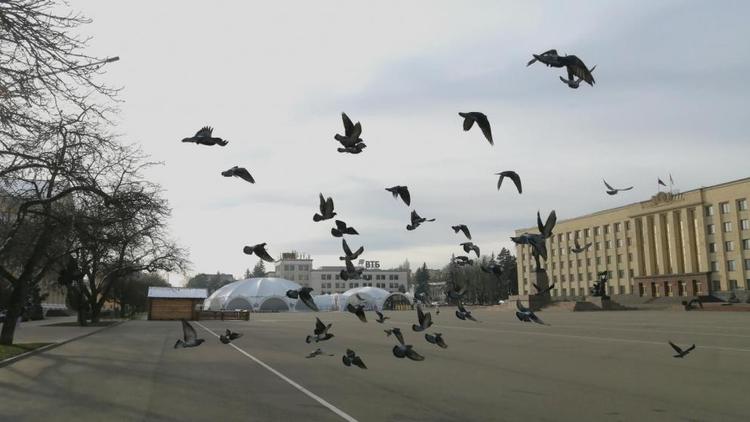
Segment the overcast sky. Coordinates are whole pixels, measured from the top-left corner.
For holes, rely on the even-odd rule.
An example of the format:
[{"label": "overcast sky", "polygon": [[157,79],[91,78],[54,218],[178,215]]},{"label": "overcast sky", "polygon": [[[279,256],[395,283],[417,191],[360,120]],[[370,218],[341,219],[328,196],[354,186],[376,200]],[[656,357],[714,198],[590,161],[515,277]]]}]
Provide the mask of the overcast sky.
[{"label": "overcast sky", "polygon": [[[351,247],[365,246],[364,258],[392,267],[408,259],[413,265],[443,266],[462,240],[449,226],[466,223],[484,254],[509,246],[513,229],[535,225],[535,211],[556,209],[560,219],[647,199],[656,192],[656,178],[672,174],[679,189],[686,190],[750,176],[748,135],[750,84],[749,3],[741,1],[498,2],[407,1],[226,2],[186,1],[111,2],[74,0],[69,5],[94,20],[84,31],[93,37],[91,52],[103,56],[120,55],[121,61],[110,65],[105,79],[124,88],[118,131],[126,142],[136,142],[163,165],[149,174],[162,185],[174,211],[170,224],[174,237],[189,250],[194,273],[223,271],[239,276],[258,261],[242,253],[242,245],[266,242],[272,256],[292,249],[313,255],[315,266],[339,264],[340,240],[330,236],[331,221],[312,223],[320,192],[333,197],[340,217],[362,234],[348,238]],[[557,79],[565,70],[526,65],[532,54],[551,49],[578,56],[595,69],[596,86],[570,90]],[[362,124],[367,149],[360,155],[337,154],[333,134],[342,132],[341,111]],[[407,233],[410,209],[383,189],[398,184],[410,186],[413,210],[438,220]],[[490,118],[496,146],[490,146],[477,129],[463,133],[458,111],[482,111]],[[225,148],[180,143],[203,125],[215,126],[214,134],[231,141]],[[497,192],[495,172],[513,169],[522,176],[524,195],[508,186]],[[257,184],[221,177],[220,172],[235,165],[248,167]],[[635,185],[635,189],[611,198],[603,192],[602,177],[615,186]],[[183,276],[172,275],[170,282],[180,284]]]}]

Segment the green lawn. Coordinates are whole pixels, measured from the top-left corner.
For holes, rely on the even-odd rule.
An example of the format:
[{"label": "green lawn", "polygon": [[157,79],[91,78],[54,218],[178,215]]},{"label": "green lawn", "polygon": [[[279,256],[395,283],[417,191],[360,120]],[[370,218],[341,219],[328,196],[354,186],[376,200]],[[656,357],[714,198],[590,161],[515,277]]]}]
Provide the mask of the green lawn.
[{"label": "green lawn", "polygon": [[53,343],[23,343],[21,344],[14,344],[10,346],[0,345],[0,361],[10,358],[14,356],[22,354],[47,345],[52,344]]}]

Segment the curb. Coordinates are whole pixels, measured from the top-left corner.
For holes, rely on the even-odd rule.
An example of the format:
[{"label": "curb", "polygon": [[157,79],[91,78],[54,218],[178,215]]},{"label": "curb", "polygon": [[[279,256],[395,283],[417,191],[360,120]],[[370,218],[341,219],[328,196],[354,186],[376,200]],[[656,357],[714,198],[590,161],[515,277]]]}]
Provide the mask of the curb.
[{"label": "curb", "polygon": [[10,365],[16,362],[32,356],[58,347],[77,340],[87,337],[110,328],[116,327],[128,321],[126,320],[122,320],[88,333],[83,334],[60,342],[50,344],[12,357],[4,360],[0,361],[0,368]]}]

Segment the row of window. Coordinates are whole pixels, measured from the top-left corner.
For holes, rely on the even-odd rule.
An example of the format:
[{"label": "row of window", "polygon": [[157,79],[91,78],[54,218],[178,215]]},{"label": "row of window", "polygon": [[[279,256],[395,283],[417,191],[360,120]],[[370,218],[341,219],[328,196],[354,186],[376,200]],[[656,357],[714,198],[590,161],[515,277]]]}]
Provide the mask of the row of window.
[{"label": "row of window", "polygon": [[[734,241],[730,240],[724,242],[724,250],[728,252],[735,250],[735,246]],[[742,239],[742,246],[743,250],[750,250],[750,239]],[[716,243],[712,242],[709,245],[709,252],[716,253],[717,251]]]},{"label": "row of window", "polygon": [[[726,260],[726,267],[729,272],[737,271],[737,265],[736,260]],[[719,272],[718,265],[718,261],[711,261],[711,272]],[[750,272],[750,259],[744,259],[744,269]]]},{"label": "row of window", "polygon": [[[581,237],[586,238],[590,237],[591,229],[587,228],[582,230],[577,230],[565,233],[566,234],[560,233],[552,237],[552,241],[562,242],[564,238],[570,242],[574,239],[580,239]],[[595,236],[600,236],[603,232],[604,236],[610,233],[610,225],[605,225],[601,226],[597,226],[592,229]],[[615,233],[619,233],[622,229],[624,227],[626,231],[630,229],[630,222],[625,220],[624,224],[619,222],[612,224],[613,230]]]},{"label": "row of window", "polygon": [[[321,283],[321,289],[330,289],[334,288],[339,289],[347,288],[347,283],[342,282],[340,283]],[[388,288],[392,289],[396,289],[404,287],[398,283],[389,283]],[[348,282],[348,288],[355,288],[360,287],[360,283],[358,282]],[[374,287],[386,289],[386,283],[375,283]],[[373,287],[373,283],[361,282],[361,287]]]},{"label": "row of window", "polygon": [[[321,274],[321,280],[333,280],[331,279],[339,280],[339,274]],[[386,280],[386,274],[375,274],[375,280]],[[388,280],[399,280],[399,274],[388,274]],[[363,274],[362,279],[368,280],[372,280],[372,274]]]},{"label": "row of window", "polygon": [[[739,211],[748,211],[748,201],[745,199],[740,199],[736,201],[736,209]],[[730,203],[728,202],[719,203],[719,209],[722,214],[729,214],[731,210]],[[705,208],[705,216],[714,216],[714,210],[712,205],[706,205]]]},{"label": "row of window", "polygon": [[[723,232],[726,233],[732,232],[733,228],[733,225],[731,221],[727,222],[723,222],[722,225]],[[750,230],[750,220],[746,219],[742,219],[740,222],[740,230]],[[715,224],[709,223],[707,226],[707,234],[716,234],[716,228]]]},{"label": "row of window", "polygon": [[[312,267],[308,264],[301,264],[296,266],[297,271],[310,271]],[[295,269],[295,265],[293,264],[283,264],[282,268],[284,272],[285,271],[294,271]]]},{"label": "row of window", "polygon": [[[571,296],[587,295],[589,292],[587,288],[577,288],[573,287],[568,290],[567,288],[555,289],[551,291],[551,296],[558,296],[567,297],[569,291]],[[617,290],[619,294],[626,294],[625,286],[618,286]],[[615,290],[612,286],[608,286],[608,294],[613,296]],[[528,294],[528,290],[524,293]]]}]

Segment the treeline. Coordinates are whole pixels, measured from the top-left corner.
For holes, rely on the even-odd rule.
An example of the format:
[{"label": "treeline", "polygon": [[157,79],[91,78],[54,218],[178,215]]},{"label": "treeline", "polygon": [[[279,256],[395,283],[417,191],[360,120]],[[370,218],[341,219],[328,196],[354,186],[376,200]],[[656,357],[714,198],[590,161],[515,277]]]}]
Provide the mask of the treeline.
[{"label": "treeline", "polygon": [[[415,297],[433,301],[445,301],[445,290],[456,286],[467,289],[463,300],[467,303],[487,305],[495,304],[502,299],[507,299],[509,295],[518,295],[518,286],[516,262],[516,257],[503,247],[498,255],[482,256],[471,264],[460,265],[453,255],[445,266],[437,270],[428,269],[425,264],[416,270],[414,277],[415,285]],[[489,268],[493,263],[501,269],[501,275],[497,275],[483,271],[482,266]],[[429,289],[429,283],[444,283],[444,287],[436,295],[433,289]]]},{"label": "treeline", "polygon": [[131,283],[135,274],[183,270],[187,263],[186,252],[168,237],[166,223],[170,210],[159,185],[147,180],[143,173],[154,164],[137,146],[121,143],[115,134],[112,121],[115,116],[118,90],[99,82],[102,66],[114,60],[90,56],[86,52],[87,39],[74,35],[88,19],[64,10],[64,5],[47,0],[9,0],[0,2],[0,61],[4,70],[0,75],[0,280],[7,317],[0,334],[0,344],[12,344],[16,319],[23,312],[29,297],[42,282],[59,282],[68,288],[79,305],[81,322],[98,320],[104,303],[113,299],[116,286]]}]

